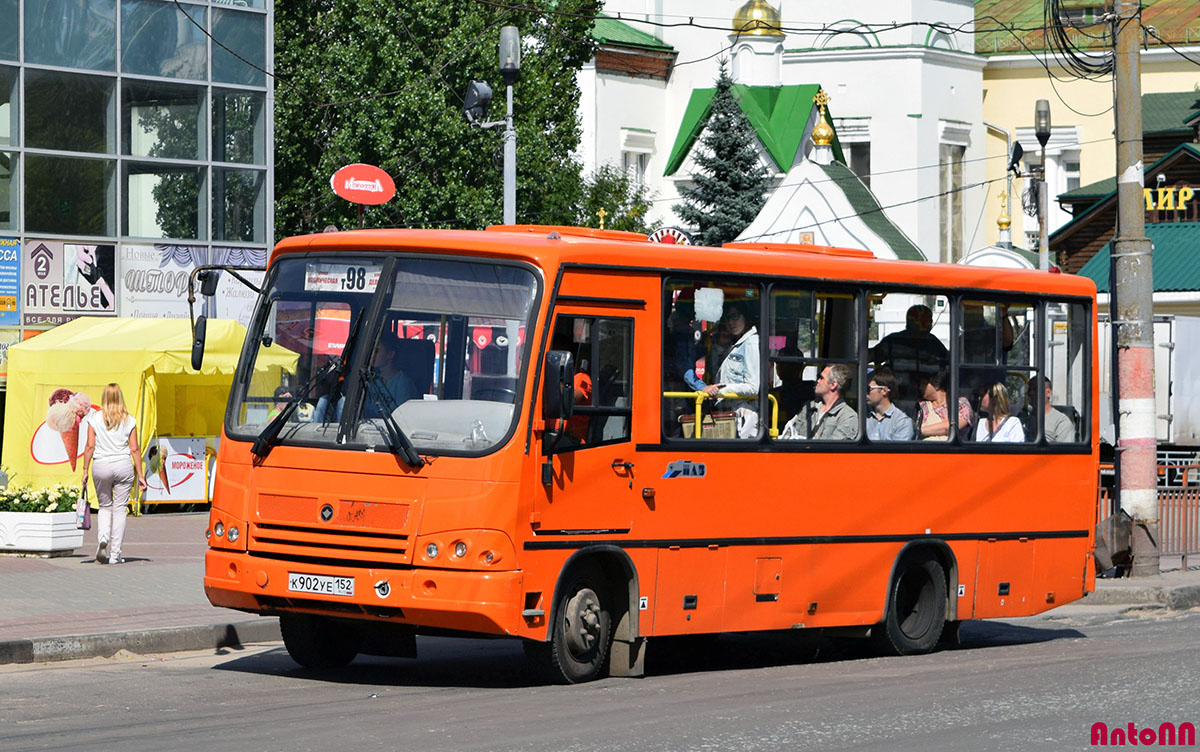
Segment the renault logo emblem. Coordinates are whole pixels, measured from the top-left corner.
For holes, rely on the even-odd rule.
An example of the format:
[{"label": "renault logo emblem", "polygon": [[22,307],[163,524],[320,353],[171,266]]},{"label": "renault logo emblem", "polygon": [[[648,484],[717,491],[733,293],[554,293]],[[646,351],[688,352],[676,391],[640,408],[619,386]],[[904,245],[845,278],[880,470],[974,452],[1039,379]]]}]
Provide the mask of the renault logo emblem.
[{"label": "renault logo emblem", "polygon": [[321,507],[320,514],[320,519],[324,522],[328,522],[332,519],[333,515],[333,509],[331,505],[327,504]]}]

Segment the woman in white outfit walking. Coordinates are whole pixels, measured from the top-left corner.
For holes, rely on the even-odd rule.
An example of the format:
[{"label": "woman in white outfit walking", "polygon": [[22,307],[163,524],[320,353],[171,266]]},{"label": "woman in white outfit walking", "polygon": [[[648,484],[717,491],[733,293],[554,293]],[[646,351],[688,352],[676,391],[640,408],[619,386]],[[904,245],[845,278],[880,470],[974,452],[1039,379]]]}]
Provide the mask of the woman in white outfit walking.
[{"label": "woman in white outfit walking", "polygon": [[127,505],[135,478],[143,492],[147,487],[143,471],[141,454],[137,437],[135,419],[128,414],[121,390],[117,384],[109,383],[103,393],[101,409],[93,412],[84,420],[89,428],[83,463],[83,485],[87,483],[90,464],[95,459],[92,473],[99,509],[97,534],[99,542],[95,562],[103,564],[124,562],[121,556],[127,513]]}]

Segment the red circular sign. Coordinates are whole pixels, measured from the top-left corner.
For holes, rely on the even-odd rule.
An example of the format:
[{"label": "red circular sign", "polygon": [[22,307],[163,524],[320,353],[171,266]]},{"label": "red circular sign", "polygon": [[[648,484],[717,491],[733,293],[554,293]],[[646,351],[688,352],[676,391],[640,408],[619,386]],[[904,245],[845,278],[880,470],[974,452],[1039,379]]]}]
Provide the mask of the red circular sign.
[{"label": "red circular sign", "polygon": [[337,195],[353,203],[375,205],[385,203],[395,196],[395,185],[393,180],[384,170],[372,165],[357,163],[342,167],[331,176],[331,187]]}]

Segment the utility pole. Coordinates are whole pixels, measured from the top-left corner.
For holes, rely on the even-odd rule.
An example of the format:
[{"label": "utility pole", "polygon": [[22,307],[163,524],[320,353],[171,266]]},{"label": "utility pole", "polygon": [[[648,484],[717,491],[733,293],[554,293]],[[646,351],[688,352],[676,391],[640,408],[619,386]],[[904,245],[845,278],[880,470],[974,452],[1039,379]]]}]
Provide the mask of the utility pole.
[{"label": "utility pole", "polygon": [[1120,506],[1133,518],[1133,577],[1159,575],[1159,512],[1156,485],[1156,417],[1152,315],[1152,244],[1145,235],[1143,192],[1144,184],[1140,74],[1141,9],[1139,0],[1115,0],[1115,99],[1118,219],[1114,241],[1115,279],[1112,286],[1110,313],[1116,336],[1118,390],[1117,445],[1120,485],[1118,491]]}]

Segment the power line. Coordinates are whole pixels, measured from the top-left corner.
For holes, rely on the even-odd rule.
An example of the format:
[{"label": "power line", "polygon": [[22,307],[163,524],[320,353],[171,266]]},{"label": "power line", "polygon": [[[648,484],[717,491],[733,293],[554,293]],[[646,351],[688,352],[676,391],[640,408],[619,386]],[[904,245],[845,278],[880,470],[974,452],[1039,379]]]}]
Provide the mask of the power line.
[{"label": "power line", "polygon": [[797,226],[748,237],[740,238],[741,241],[750,241],[787,233],[815,228],[827,224],[881,212],[891,209],[923,201],[944,197],[955,193],[989,185],[1006,179],[1005,175],[1001,176],[933,194],[867,210],[850,215],[841,216],[801,226]]}]

